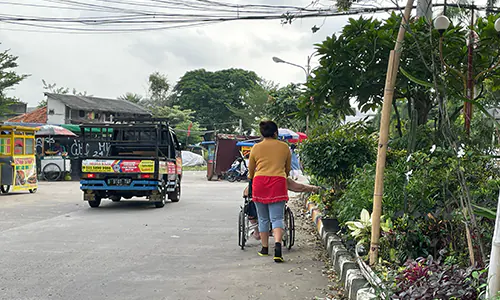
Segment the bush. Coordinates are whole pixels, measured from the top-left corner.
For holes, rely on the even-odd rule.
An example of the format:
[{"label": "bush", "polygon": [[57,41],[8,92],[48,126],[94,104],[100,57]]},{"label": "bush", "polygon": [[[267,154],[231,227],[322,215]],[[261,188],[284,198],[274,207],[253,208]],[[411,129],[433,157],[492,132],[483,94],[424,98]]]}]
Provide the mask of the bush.
[{"label": "bush", "polygon": [[376,142],[373,136],[369,135],[370,131],[366,126],[361,123],[355,123],[342,126],[333,132],[324,134],[317,137],[306,140],[301,146],[299,151],[302,163],[306,171],[324,183],[330,182],[337,190],[345,180],[350,179],[356,167],[360,167],[368,163],[374,163],[376,155]]},{"label": "bush", "polygon": [[433,261],[431,257],[427,259],[420,258],[414,261],[409,261],[405,264],[405,268],[400,272],[396,278],[396,291],[391,299],[426,299],[430,300],[437,299],[458,299],[469,300],[478,299],[481,290],[485,290],[486,276],[487,278],[486,270],[475,270],[472,268],[465,269],[454,266],[447,266],[435,261]]}]

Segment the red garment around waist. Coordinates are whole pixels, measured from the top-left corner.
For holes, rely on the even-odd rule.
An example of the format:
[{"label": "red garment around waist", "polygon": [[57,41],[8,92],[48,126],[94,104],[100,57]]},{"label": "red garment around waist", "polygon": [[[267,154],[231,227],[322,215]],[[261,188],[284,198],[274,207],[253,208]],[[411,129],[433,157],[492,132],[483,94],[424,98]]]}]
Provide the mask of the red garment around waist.
[{"label": "red garment around waist", "polygon": [[289,200],[287,187],[287,183],[286,178],[278,176],[257,176],[253,178],[252,185],[252,201],[267,204],[276,202],[287,201]]}]

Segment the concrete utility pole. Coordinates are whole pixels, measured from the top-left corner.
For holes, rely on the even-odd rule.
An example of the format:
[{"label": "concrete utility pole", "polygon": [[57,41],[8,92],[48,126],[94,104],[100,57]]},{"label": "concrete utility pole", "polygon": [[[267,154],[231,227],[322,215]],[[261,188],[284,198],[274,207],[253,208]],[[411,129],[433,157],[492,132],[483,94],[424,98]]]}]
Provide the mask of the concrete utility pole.
[{"label": "concrete utility pole", "polygon": [[486,291],[486,298],[489,299],[497,295],[500,290],[500,192],[499,195],[497,206],[496,220],[495,225],[491,251],[490,258],[490,263],[488,275],[488,287]]},{"label": "concrete utility pole", "polygon": [[239,119],[239,131],[242,136],[243,134],[243,130],[242,119]]},{"label": "concrete utility pole", "polygon": [[417,3],[417,9],[416,13],[417,17],[422,18],[420,17],[425,17],[427,22],[431,24],[433,18],[432,5],[432,0],[418,0]]}]

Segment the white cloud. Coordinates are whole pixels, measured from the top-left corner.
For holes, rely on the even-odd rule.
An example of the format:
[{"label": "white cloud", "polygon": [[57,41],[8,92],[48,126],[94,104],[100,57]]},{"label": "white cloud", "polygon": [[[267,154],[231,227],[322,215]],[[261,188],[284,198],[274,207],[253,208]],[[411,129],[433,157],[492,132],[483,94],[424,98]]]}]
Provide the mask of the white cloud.
[{"label": "white cloud", "polygon": [[[24,29],[28,27],[0,24],[1,49],[10,48],[12,54],[19,56],[19,73],[32,74],[10,93],[32,106],[36,105],[43,97],[42,79],[60,86],[72,88],[97,96],[114,98],[127,92],[145,93],[148,75],[155,71],[166,74],[173,85],[186,72],[194,69],[203,68],[213,71],[232,67],[252,70],[264,78],[285,85],[291,82],[303,82],[305,77],[302,70],[288,65],[274,63],[271,58],[275,56],[305,66],[307,57],[315,50],[313,44],[321,42],[325,37],[338,31],[347,20],[347,16],[338,18],[298,20],[291,25],[281,25],[279,20],[263,21],[236,21],[200,27],[147,32],[120,34],[60,34],[11,31],[12,28]],[[0,5],[3,14],[35,15],[37,10],[33,8]],[[310,0],[273,1],[273,4],[308,5]],[[74,16],[75,12],[58,10],[57,17]],[[313,34],[310,27],[324,23],[321,30]],[[85,17],[95,13],[82,12]],[[311,64],[315,66],[316,60]]]}]

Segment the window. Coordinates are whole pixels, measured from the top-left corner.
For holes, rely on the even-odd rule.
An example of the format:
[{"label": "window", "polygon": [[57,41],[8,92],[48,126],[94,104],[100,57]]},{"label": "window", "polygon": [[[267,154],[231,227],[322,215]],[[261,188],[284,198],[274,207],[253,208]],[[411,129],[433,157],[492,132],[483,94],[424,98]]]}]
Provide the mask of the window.
[{"label": "window", "polygon": [[83,110],[79,110],[79,116],[80,118],[84,118],[85,116],[85,111]]},{"label": "window", "polygon": [[34,153],[34,139],[28,138],[30,139],[25,139],[25,154],[28,155],[33,155]]},{"label": "window", "polygon": [[14,142],[14,154],[24,155],[24,143],[23,138],[16,138]]}]

